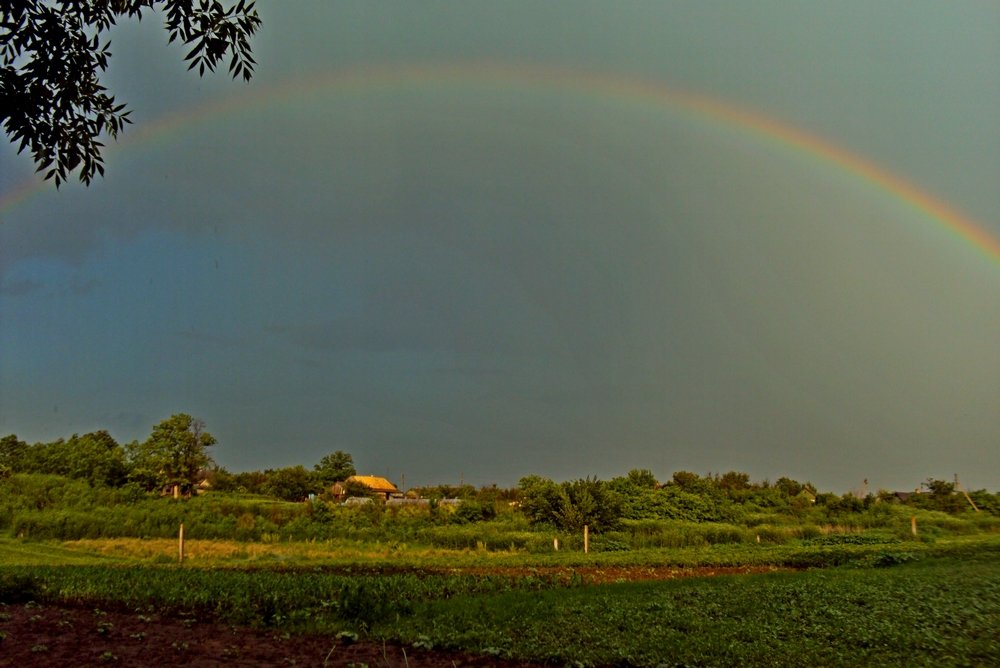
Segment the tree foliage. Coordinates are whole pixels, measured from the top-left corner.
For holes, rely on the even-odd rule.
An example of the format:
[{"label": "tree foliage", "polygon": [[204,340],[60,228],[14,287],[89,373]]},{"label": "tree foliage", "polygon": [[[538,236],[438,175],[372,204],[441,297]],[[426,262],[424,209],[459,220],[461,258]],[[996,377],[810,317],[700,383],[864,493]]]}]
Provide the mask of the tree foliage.
[{"label": "tree foliage", "polygon": [[215,444],[217,440],[205,430],[205,422],[182,412],[162,421],[154,427],[150,437],[140,445],[134,446],[130,455],[133,479],[148,489],[178,484],[184,491],[190,490],[199,480],[199,476],[214,463],[206,449]]},{"label": "tree foliage", "polygon": [[24,457],[29,447],[27,443],[21,440],[14,434],[10,434],[0,439],[0,465],[5,465],[8,469],[16,471],[20,470]]},{"label": "tree foliage", "polygon": [[145,12],[162,11],[169,43],[178,40],[191,48],[183,58],[201,75],[228,59],[231,76],[250,80],[254,65],[249,42],[261,24],[253,3],[242,0],[228,7],[216,0],[0,0],[0,121],[12,142],[18,145],[18,153],[29,147],[38,171],[58,186],[78,169],[80,180],[88,185],[95,175],[104,173],[101,136],[116,138],[130,120],[126,105],[118,103],[101,82],[101,75],[108,68],[110,43],[104,35],[122,18],[140,20]]},{"label": "tree foliage", "polygon": [[102,430],[82,435],[73,434],[69,439],[59,439],[51,443],[38,443],[29,446],[12,435],[0,440],[0,464],[5,464],[12,472],[49,474],[84,480],[95,486],[120,486],[126,482],[128,473],[125,451],[107,431]]},{"label": "tree foliage", "polygon": [[645,489],[653,489],[658,488],[659,484],[654,475],[649,469],[631,469],[627,475],[627,480],[634,486]]},{"label": "tree foliage", "polygon": [[351,454],[338,450],[323,457],[318,464],[314,465],[314,470],[317,478],[323,486],[329,486],[337,482],[341,482],[356,474],[356,471]]},{"label": "tree foliage", "polygon": [[522,510],[533,523],[550,524],[564,531],[579,531],[586,525],[596,532],[611,530],[617,527],[623,515],[623,504],[621,496],[608,484],[595,478],[582,479],[558,484],[549,479],[534,475],[522,478],[519,483]]},{"label": "tree foliage", "polygon": [[958,512],[966,507],[966,501],[956,493],[957,484],[940,479],[928,478],[921,486],[928,490],[927,494],[914,495],[911,499],[917,506],[953,513]]},{"label": "tree foliage", "polygon": [[311,494],[320,493],[322,486],[314,474],[301,465],[289,467],[267,471],[267,480],[263,487],[265,493],[286,501],[303,501]]}]

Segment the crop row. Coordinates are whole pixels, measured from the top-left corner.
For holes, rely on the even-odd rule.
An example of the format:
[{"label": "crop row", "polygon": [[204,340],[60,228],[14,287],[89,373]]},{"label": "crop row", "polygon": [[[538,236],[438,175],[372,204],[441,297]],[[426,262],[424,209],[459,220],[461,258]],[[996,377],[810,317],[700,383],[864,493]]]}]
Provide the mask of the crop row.
[{"label": "crop row", "polygon": [[518,590],[535,590],[568,585],[566,578],[538,576],[516,578],[499,575],[455,575],[422,571],[392,572],[324,572],[317,570],[277,570],[193,569],[127,566],[8,566],[0,569],[0,603],[29,601],[72,604],[190,616],[237,624],[276,626],[299,629],[367,625],[382,618],[409,614],[415,601],[450,598],[456,595]]},{"label": "crop row", "polygon": [[418,602],[414,614],[385,622],[375,630],[384,636],[412,643],[556,664],[652,666],[665,665],[731,666],[938,666],[943,665],[1000,666],[1000,567],[995,554],[983,559],[930,559],[893,568],[853,568],[660,582],[640,582],[528,594],[514,591],[488,595],[464,595],[451,600]]}]

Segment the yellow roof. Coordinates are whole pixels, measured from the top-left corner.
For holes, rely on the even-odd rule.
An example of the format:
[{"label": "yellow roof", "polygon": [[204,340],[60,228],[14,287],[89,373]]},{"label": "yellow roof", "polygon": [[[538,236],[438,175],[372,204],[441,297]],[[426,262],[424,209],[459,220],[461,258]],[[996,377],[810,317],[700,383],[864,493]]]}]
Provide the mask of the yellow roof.
[{"label": "yellow roof", "polygon": [[356,475],[348,478],[348,481],[352,481],[360,483],[378,492],[399,492],[395,485],[385,478],[374,476],[362,476]]}]

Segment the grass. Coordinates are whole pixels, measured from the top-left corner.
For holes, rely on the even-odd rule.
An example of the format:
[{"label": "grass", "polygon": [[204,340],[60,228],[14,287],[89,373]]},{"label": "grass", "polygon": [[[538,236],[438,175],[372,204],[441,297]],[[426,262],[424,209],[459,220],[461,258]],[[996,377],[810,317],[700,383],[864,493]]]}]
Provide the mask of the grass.
[{"label": "grass", "polygon": [[[393,542],[339,540],[317,541],[251,542],[228,540],[185,540],[185,566],[192,568],[296,568],[367,565],[387,565],[399,568],[512,567],[647,566],[762,566],[821,567],[861,561],[886,553],[897,553],[936,556],[1000,549],[1000,534],[961,535],[930,541],[901,540],[891,535],[871,532],[863,534],[827,534],[782,544],[726,543],[667,549],[648,548],[585,554],[576,549],[535,553],[516,550],[502,552],[483,549],[447,549]],[[0,537],[0,565],[38,565],[132,563],[165,566],[177,563],[178,548],[176,539],[111,538],[64,541],[32,541]]]},{"label": "grass", "polygon": [[144,612],[153,611],[237,624],[319,632],[369,628],[377,619],[409,615],[415,602],[464,594],[553,588],[568,585],[568,579],[543,576],[529,577],[436,573],[411,570],[394,572],[358,571],[286,570],[193,569],[121,565],[113,566],[10,566],[0,569],[0,602],[25,602],[75,604]]},{"label": "grass", "polygon": [[26,566],[39,565],[84,565],[119,561],[119,558],[104,555],[94,551],[80,548],[71,544],[47,541],[43,542],[25,541],[0,538],[0,566],[13,564]]}]

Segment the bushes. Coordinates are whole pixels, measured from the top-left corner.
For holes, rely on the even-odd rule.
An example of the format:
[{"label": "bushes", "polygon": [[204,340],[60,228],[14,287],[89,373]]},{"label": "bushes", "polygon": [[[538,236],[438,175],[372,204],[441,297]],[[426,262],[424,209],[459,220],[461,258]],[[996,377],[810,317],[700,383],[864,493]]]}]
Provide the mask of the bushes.
[{"label": "bushes", "polygon": [[525,551],[535,553],[552,551],[552,534],[542,533],[514,525],[494,522],[471,525],[456,525],[428,528],[421,531],[415,537],[417,541],[439,548],[452,549],[478,549],[492,551]]},{"label": "bushes", "polygon": [[617,537],[626,541],[634,548],[664,548],[697,547],[710,545],[751,542],[755,538],[748,530],[729,524],[663,520],[624,521],[623,531],[609,535],[609,539]]},{"label": "bushes", "polygon": [[453,523],[463,524],[475,522],[489,521],[496,517],[496,508],[492,505],[483,505],[476,501],[463,501],[458,507],[451,519]]},{"label": "bushes", "polygon": [[[526,479],[524,513],[487,500],[466,500],[461,505],[389,506],[375,502],[359,507],[342,507],[322,502],[288,503],[265,497],[214,492],[181,501],[144,494],[135,484],[119,488],[93,487],[84,481],[49,475],[16,473],[0,481],[0,531],[35,539],[70,540],[85,538],[173,538],[183,521],[186,535],[192,539],[281,540],[343,540],[425,545],[442,548],[551,552],[553,536],[569,549],[581,549],[582,520],[593,519],[594,549],[695,547],[745,543],[780,544],[827,534],[859,534],[872,531],[911,542],[910,519],[915,513],[918,519],[918,541],[932,541],[940,537],[1000,531],[1000,518],[984,512],[951,514],[918,509],[890,502],[877,502],[857,512],[831,511],[830,505],[816,504],[798,515],[772,507],[764,513],[717,493],[696,494],[677,485],[655,489],[620,478],[608,483],[590,480],[561,484],[537,477]],[[614,519],[620,510],[626,519]]]},{"label": "bushes", "polygon": [[526,476],[519,483],[523,513],[535,524],[546,524],[568,532],[580,531],[586,525],[596,533],[614,529],[619,523],[624,513],[624,500],[618,492],[602,481],[589,478],[559,484],[539,476]]}]

